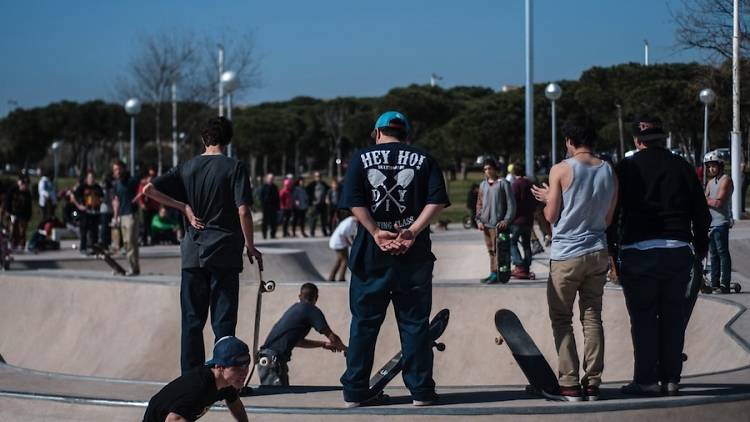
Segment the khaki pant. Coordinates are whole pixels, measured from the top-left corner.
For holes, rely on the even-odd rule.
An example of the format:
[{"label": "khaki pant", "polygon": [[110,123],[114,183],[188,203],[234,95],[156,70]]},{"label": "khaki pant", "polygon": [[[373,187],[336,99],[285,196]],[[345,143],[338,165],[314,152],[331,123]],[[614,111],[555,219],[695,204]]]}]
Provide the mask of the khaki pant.
[{"label": "khaki pant", "polygon": [[580,381],[583,386],[598,386],[601,382],[601,376],[604,364],[604,336],[601,316],[603,291],[608,267],[608,255],[606,249],[567,260],[550,262],[550,276],[548,281],[547,292],[550,319],[558,356],[558,372],[560,386],[579,386],[579,360],[572,326],[573,306],[577,293],[579,297],[580,318],[583,326],[584,342],[584,357],[583,368],[584,374]]},{"label": "khaki pant", "polygon": [[496,243],[497,231],[495,228],[491,229],[485,228],[483,231],[485,243],[490,257],[490,273],[497,271]]},{"label": "khaki pant", "polygon": [[330,273],[328,280],[331,281],[336,281],[335,277],[337,272],[339,272],[339,276],[338,281],[346,281],[345,275],[347,267],[348,261],[348,248],[343,249],[335,251],[337,259]]},{"label": "khaki pant", "polygon": [[138,220],[135,214],[120,216],[120,223],[123,242],[130,268],[132,273],[140,273],[139,261],[138,238],[139,233],[138,226]]}]

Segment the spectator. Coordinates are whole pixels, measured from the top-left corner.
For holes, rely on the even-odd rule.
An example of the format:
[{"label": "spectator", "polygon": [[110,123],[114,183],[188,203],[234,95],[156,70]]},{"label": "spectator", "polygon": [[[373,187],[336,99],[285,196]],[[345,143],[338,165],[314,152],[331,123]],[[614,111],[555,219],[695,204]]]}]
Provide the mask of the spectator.
[{"label": "spectator", "polygon": [[38,192],[39,198],[38,202],[42,213],[42,220],[46,220],[54,216],[57,200],[57,196],[54,183],[49,177],[49,170],[44,170],[38,184]]},{"label": "spectator", "polygon": [[293,197],[294,183],[292,178],[285,178],[283,182],[283,187],[279,193],[280,207],[282,215],[283,235],[285,237],[290,237],[289,230],[289,224],[293,217],[294,203]]},{"label": "spectator", "polygon": [[107,175],[104,179],[102,185],[103,193],[104,195],[102,203],[100,207],[100,213],[101,217],[100,222],[100,244],[104,250],[109,250],[110,246],[112,243],[112,232],[113,230],[112,225],[113,213],[111,205],[113,193],[112,180],[111,175]]},{"label": "spectator", "polygon": [[279,192],[274,182],[275,177],[272,173],[268,173],[265,179],[265,183],[260,187],[259,198],[262,210],[262,235],[264,239],[269,237],[275,240],[278,224],[278,218],[280,207],[280,199]]},{"label": "spectator", "polygon": [[315,235],[317,221],[320,220],[321,230],[324,236],[328,236],[330,231],[328,216],[328,205],[326,202],[326,197],[330,187],[323,181],[322,181],[320,173],[316,171],[314,174],[314,180],[307,187],[307,194],[309,199],[311,208],[310,217],[310,233],[313,238]]},{"label": "spectator", "polygon": [[157,174],[157,170],[154,166],[150,166],[145,177],[141,179],[138,189],[138,203],[141,210],[143,223],[140,232],[142,246],[147,246],[150,244],[151,230],[151,225],[150,223],[155,215],[159,212],[160,205],[154,200],[143,195],[143,190],[148,183],[150,183]]},{"label": "spectator", "polygon": [[132,276],[140,275],[139,258],[138,231],[139,223],[135,202],[139,186],[139,181],[127,173],[124,162],[118,160],[113,163],[112,168],[113,176],[115,180],[114,185],[114,194],[112,203],[113,211],[113,220],[115,225],[120,227],[122,240],[128,259],[130,269],[127,275]]},{"label": "spectator", "polygon": [[473,228],[477,228],[477,222],[475,216],[477,206],[479,191],[479,184],[473,183],[470,188],[467,195],[466,206],[469,211],[469,215],[471,216],[471,224]]},{"label": "spectator", "polygon": [[476,211],[478,229],[483,231],[485,243],[490,257],[490,275],[480,281],[483,283],[493,284],[498,282],[497,273],[496,239],[498,231],[507,231],[515,215],[516,206],[510,184],[499,176],[499,168],[497,162],[490,157],[484,161],[483,169],[486,179],[480,183]]},{"label": "spectator", "polygon": [[711,270],[711,285],[714,290],[723,293],[729,293],[731,280],[731,258],[728,241],[728,233],[732,224],[731,199],[734,188],[732,179],[724,173],[724,162],[715,150],[705,155],[704,164],[708,181],[705,188],[705,194],[711,217],[709,232],[709,243]]},{"label": "spectator", "polygon": [[[533,187],[534,196],[540,201],[546,203],[544,211],[545,218],[552,224],[553,234],[550,255],[550,273],[547,288],[548,305],[553,334],[558,355],[558,374],[561,396],[570,401],[580,401],[585,397],[590,401],[598,399],[602,373],[604,366],[604,334],[601,316],[603,295],[608,263],[606,230],[612,219],[617,201],[617,183],[613,168],[593,154],[595,133],[568,120],[561,128],[569,158],[553,166],[550,171],[549,185],[544,184],[542,188]],[[577,294],[584,337],[584,375],[579,379],[579,360],[572,324],[573,308]]]},{"label": "spectator", "polygon": [[70,200],[76,207],[79,211],[79,252],[84,255],[88,253],[89,241],[93,244],[97,244],[99,240],[99,227],[101,220],[100,208],[103,201],[104,193],[101,187],[96,182],[93,171],[88,171],[84,179],[70,196]]},{"label": "spectator", "polygon": [[309,206],[309,197],[304,187],[304,177],[299,177],[292,193],[293,203],[294,207],[292,229],[292,236],[296,236],[296,230],[298,226],[303,237],[308,237],[306,230],[306,217]]},{"label": "spectator", "polygon": [[179,224],[170,216],[166,207],[161,206],[157,215],[154,216],[151,222],[151,231],[152,244],[160,244],[164,243],[173,244],[178,244],[177,236],[179,229]]},{"label": "spectator", "polygon": [[340,196],[340,185],[338,181],[334,179],[331,183],[331,186],[326,195],[326,204],[328,208],[329,212],[329,227],[332,228],[337,226],[340,220],[339,215],[338,204]]},{"label": "spectator", "polygon": [[[513,179],[511,187],[516,205],[516,213],[510,227],[511,239],[511,247],[512,263],[516,266],[510,275],[515,278],[527,279],[531,278],[530,269],[532,258],[531,239],[534,220],[534,214],[537,208],[538,203],[534,197],[531,190],[533,185],[529,179],[525,177],[524,168],[521,164],[517,163],[513,165]],[[519,248],[519,242],[524,251],[522,257]]]},{"label": "spectator", "polygon": [[32,213],[32,197],[30,192],[28,176],[22,174],[18,179],[16,185],[9,190],[6,195],[4,208],[6,213],[10,215],[11,231],[11,248],[15,250],[23,250],[26,246],[26,232]]},{"label": "spectator", "polygon": [[329,241],[329,246],[336,254],[336,261],[329,275],[328,281],[336,281],[335,275],[339,273],[338,281],[346,281],[345,277],[348,261],[349,247],[352,245],[353,239],[356,234],[358,221],[355,216],[348,216],[339,224],[333,232]]}]

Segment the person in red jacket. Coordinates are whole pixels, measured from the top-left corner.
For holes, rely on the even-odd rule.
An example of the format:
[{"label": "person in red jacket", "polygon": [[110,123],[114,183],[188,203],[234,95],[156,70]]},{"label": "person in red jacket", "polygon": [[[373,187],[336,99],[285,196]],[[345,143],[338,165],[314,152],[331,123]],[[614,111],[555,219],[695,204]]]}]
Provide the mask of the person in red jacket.
[{"label": "person in red jacket", "polygon": [[279,192],[280,204],[280,208],[282,212],[283,236],[286,237],[290,237],[288,228],[293,212],[293,199],[292,194],[294,187],[293,179],[286,178],[283,183],[283,188]]}]

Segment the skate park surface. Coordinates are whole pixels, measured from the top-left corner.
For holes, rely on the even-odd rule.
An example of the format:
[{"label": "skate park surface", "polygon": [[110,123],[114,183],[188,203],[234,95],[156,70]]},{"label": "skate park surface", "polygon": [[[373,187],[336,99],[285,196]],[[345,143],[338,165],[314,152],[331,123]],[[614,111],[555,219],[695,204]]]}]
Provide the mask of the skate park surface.
[{"label": "skate park surface", "polygon": [[[262,388],[242,399],[252,420],[338,420],[419,419],[458,420],[471,416],[477,420],[600,420],[604,418],[654,420],[671,417],[687,420],[746,420],[750,407],[750,317],[744,309],[750,305],[750,281],[750,223],[739,222],[730,233],[734,280],[743,284],[743,294],[701,295],[687,330],[685,352],[689,357],[684,368],[683,393],[680,397],[640,399],[622,397],[617,388],[632,375],[632,349],[628,316],[620,287],[608,284],[604,295],[605,365],[602,401],[572,404],[543,401],[524,393],[526,381],[505,345],[495,345],[494,311],[503,307],[515,311],[554,369],[557,361],[546,306],[547,255],[536,255],[532,269],[538,275],[536,280],[513,280],[507,285],[480,285],[478,279],[487,275],[489,264],[480,233],[456,228],[433,234],[433,249],[437,257],[433,285],[433,314],[443,308],[451,309],[451,321],[441,340],[447,345],[445,352],[435,352],[434,374],[441,400],[439,407],[413,408],[399,376],[386,391],[392,397],[389,405],[343,410],[339,379],[345,368],[344,356],[319,349],[294,351],[290,365],[291,388],[283,389]],[[134,278],[113,276],[104,262],[81,256],[72,248],[36,255],[18,255],[11,271],[0,274],[0,354],[7,363],[0,365],[0,420],[140,420],[147,400],[167,382],[179,375],[179,253],[176,247],[158,246],[141,249],[143,276]],[[323,238],[258,241],[265,263],[264,278],[277,280],[277,290],[264,296],[260,332],[261,341],[288,306],[295,302],[301,283],[313,280],[321,290],[318,305],[324,312],[332,329],[348,343],[348,283],[325,281],[334,257]],[[251,343],[257,281],[256,266],[247,266],[241,277],[240,308],[237,335]],[[390,309],[376,346],[375,371],[399,350],[396,324]],[[201,420],[227,420],[231,418],[223,406],[217,406]],[[579,352],[583,346],[577,307],[573,318]],[[213,339],[208,323],[205,332],[206,350],[210,351]]]}]

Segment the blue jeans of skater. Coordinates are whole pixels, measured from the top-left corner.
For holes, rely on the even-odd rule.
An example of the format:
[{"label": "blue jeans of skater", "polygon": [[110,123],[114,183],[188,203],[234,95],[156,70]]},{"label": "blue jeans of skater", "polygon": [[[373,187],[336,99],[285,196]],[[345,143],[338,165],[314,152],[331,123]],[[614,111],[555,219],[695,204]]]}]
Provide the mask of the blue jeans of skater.
[{"label": "blue jeans of skater", "polygon": [[369,394],[369,380],[372,371],[376,342],[389,302],[393,302],[394,309],[399,330],[404,362],[403,379],[414,400],[432,400],[435,392],[435,383],[433,379],[433,361],[432,340],[429,334],[429,322],[432,300],[432,279],[433,261],[415,264],[397,264],[370,274],[364,279],[352,273],[350,288],[350,307],[352,315],[346,372],[340,377],[343,387],[344,401],[361,402],[371,398]]},{"label": "blue jeans of skater", "polygon": [[719,287],[719,285],[729,288],[731,280],[731,257],[728,245],[728,241],[729,225],[720,225],[722,226],[711,227],[709,235],[709,240],[710,262],[711,266],[710,273],[712,287]]},{"label": "blue jeans of skater", "polygon": [[631,324],[631,333],[634,351],[634,372],[633,381],[642,384],[651,384],[659,382],[672,382],[679,383],[682,369],[682,355],[686,325],[685,319],[688,303],[686,299],[686,290],[690,282],[695,259],[689,246],[678,248],[659,248],[646,250],[628,249],[621,252],[620,256],[622,285]]},{"label": "blue jeans of skater", "polygon": [[[532,260],[531,243],[531,233],[532,227],[528,225],[510,225],[511,247],[511,256],[513,265],[523,269],[529,271]],[[523,249],[523,257],[521,256],[518,244],[520,242]]]},{"label": "blue jeans of skater", "polygon": [[191,369],[202,366],[206,361],[204,348],[203,329],[207,320],[210,307],[211,317],[211,324],[215,338],[214,342],[225,336],[234,336],[237,319],[239,283],[239,273],[237,269],[193,268],[182,269],[182,276],[180,298],[182,314],[181,349],[181,369],[183,374]]}]

